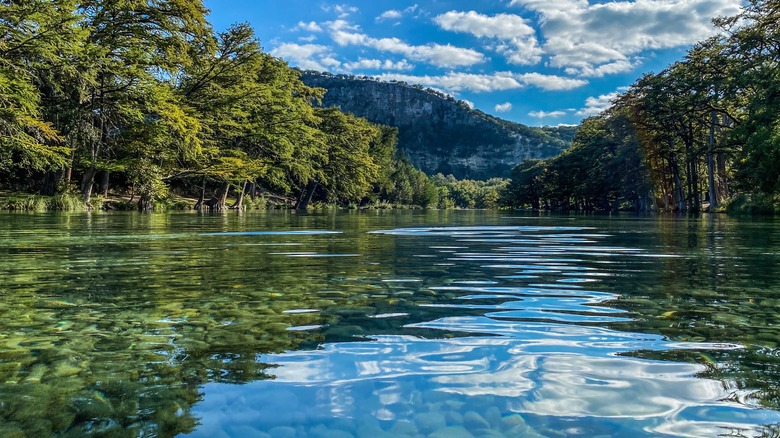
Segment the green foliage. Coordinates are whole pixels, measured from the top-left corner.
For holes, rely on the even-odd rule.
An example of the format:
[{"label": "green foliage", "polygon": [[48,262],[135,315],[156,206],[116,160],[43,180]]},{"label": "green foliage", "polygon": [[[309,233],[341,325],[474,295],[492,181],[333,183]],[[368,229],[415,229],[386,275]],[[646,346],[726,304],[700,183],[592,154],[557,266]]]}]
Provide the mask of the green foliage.
[{"label": "green foliage", "polygon": [[739,15],[716,20],[721,33],[695,46],[683,59],[657,74],[643,75],[602,116],[585,120],[577,131],[572,148],[560,156],[543,162],[526,162],[515,168],[510,192],[513,205],[531,205],[535,208],[602,210],[629,208],[636,210],[659,209],[680,211],[721,210],[722,204],[729,203],[729,211],[775,211],[776,194],[780,194],[780,84],[780,13],[775,2],[768,0],[750,0]]},{"label": "green foliage", "polygon": [[726,207],[726,211],[731,214],[754,214],[765,215],[780,214],[780,195],[774,195],[758,193],[752,194],[739,194],[729,201]]},{"label": "green foliage", "polygon": [[[0,4],[0,114],[0,184],[14,190],[24,188],[55,196],[45,207],[41,197],[15,200],[7,208],[85,210],[137,208],[145,212],[189,208],[191,201],[183,201],[174,194],[200,198],[211,208],[267,208],[267,200],[237,193],[247,187],[260,188],[285,204],[305,208],[310,202],[328,206],[407,205],[438,207],[494,208],[500,202],[499,186],[467,181],[439,185],[405,159],[397,158],[398,129],[373,124],[338,110],[315,108],[326,90],[305,86],[298,71],[263,51],[250,25],[237,23],[221,33],[212,31],[202,1],[35,0]],[[549,143],[556,132],[508,125],[500,129],[493,125],[507,123],[476,112],[477,119],[495,128],[484,134],[486,141],[500,141],[506,130]],[[448,134],[453,143],[481,130],[462,126]],[[452,98],[429,89],[420,92],[453,105],[460,105]]]},{"label": "green foliage", "polygon": [[545,161],[529,160],[519,165],[513,170],[512,181],[507,191],[508,203],[516,207],[544,208],[558,210],[594,210],[607,211],[628,208],[637,210],[646,208],[650,198],[650,185],[647,171],[640,156],[635,134],[628,118],[616,114],[610,117],[592,117],[583,121],[574,139],[573,146],[562,155]]}]

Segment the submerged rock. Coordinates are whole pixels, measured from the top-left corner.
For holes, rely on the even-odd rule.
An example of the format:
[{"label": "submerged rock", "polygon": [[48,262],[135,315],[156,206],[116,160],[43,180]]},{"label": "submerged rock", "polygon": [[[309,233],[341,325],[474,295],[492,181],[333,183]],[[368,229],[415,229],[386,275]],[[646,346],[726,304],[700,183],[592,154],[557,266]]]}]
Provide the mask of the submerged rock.
[{"label": "submerged rock", "polygon": [[422,413],[415,415],[414,420],[420,432],[429,434],[446,427],[446,419],[441,413],[435,412],[429,412],[425,413]]}]

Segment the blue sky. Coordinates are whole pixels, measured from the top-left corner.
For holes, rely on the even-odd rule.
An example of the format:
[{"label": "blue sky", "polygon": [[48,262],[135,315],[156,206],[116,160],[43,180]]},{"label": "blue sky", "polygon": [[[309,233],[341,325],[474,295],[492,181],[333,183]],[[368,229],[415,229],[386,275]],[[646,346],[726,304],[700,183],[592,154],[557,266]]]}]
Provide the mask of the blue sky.
[{"label": "blue sky", "polygon": [[634,82],[642,73],[661,70],[684,55],[689,46],[715,32],[710,20],[715,16],[736,14],[741,0],[639,0],[629,1],[547,0],[417,0],[334,1],[318,0],[205,0],[213,25],[220,31],[238,21],[252,24],[265,50],[299,68],[400,80],[437,89],[466,101],[484,112],[532,126],[574,124],[606,107],[615,93]]}]

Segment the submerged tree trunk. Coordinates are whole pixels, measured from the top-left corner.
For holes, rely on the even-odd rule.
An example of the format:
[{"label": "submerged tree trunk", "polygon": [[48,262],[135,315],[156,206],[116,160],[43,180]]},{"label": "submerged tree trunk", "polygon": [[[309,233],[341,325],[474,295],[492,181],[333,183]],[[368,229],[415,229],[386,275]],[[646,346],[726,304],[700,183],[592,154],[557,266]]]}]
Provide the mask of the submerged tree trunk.
[{"label": "submerged tree trunk", "polygon": [[198,200],[193,208],[195,210],[201,210],[203,207],[205,198],[206,184],[206,180],[205,175],[202,182],[201,191],[201,193]]},{"label": "submerged tree trunk", "polygon": [[137,205],[140,212],[153,212],[154,206],[153,197],[147,193],[143,193],[140,197]]},{"label": "submerged tree trunk", "polygon": [[310,203],[316,190],[319,186],[319,181],[310,181],[307,185],[306,189],[303,192],[301,198],[296,206],[296,210],[307,210]]},{"label": "submerged tree trunk", "polygon": [[217,194],[216,199],[216,203],[210,206],[210,210],[223,211],[227,209],[227,199],[229,192],[231,184],[225,181]]},{"label": "submerged tree trunk", "polygon": [[246,190],[248,183],[244,182],[243,186],[239,193],[238,197],[234,204],[229,208],[231,209],[242,210],[243,208],[243,201],[245,196]]}]

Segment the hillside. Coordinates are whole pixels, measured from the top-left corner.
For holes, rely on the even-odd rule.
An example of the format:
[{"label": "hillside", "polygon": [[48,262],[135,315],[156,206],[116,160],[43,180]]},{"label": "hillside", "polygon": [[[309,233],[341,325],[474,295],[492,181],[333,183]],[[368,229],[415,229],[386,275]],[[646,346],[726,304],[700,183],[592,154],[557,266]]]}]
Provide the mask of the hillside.
[{"label": "hillside", "polygon": [[459,178],[485,179],[498,176],[508,177],[512,167],[527,158],[547,158],[557,155],[571,144],[574,127],[555,127],[534,128],[500,119],[471,108],[466,104],[440,92],[401,82],[383,82],[369,78],[305,71],[301,78],[306,85],[328,89],[322,103],[323,107],[338,107],[342,110],[367,119],[372,122],[397,127],[399,131],[399,149],[405,152],[414,165],[429,174],[452,174]]}]

